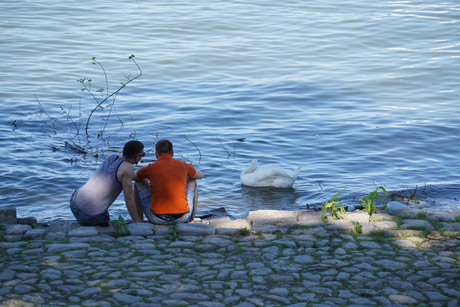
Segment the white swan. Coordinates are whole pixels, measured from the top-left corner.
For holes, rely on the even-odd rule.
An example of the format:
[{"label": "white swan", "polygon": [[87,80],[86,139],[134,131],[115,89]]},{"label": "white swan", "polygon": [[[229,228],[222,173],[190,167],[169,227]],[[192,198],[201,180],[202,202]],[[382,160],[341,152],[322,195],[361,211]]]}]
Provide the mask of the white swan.
[{"label": "white swan", "polygon": [[297,168],[294,172],[287,170],[283,169],[281,166],[273,164],[269,164],[258,166],[258,160],[252,160],[250,165],[247,169],[243,170],[240,176],[241,181],[243,185],[254,187],[268,187],[285,188],[292,187],[299,173],[302,166],[297,167]]}]

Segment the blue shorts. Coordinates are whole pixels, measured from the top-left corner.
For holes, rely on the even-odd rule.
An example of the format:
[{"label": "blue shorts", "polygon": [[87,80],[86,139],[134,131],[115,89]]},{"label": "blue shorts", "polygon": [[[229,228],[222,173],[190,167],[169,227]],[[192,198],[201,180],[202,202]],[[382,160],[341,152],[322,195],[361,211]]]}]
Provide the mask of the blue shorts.
[{"label": "blue shorts", "polygon": [[96,216],[91,216],[87,214],[76,206],[73,201],[74,192],[71,197],[70,200],[70,208],[75,217],[80,225],[85,226],[108,226],[108,222],[110,221],[110,217],[108,211],[106,211],[103,213]]},{"label": "blue shorts", "polygon": [[[183,214],[175,215],[158,215],[151,212],[150,207],[151,196],[150,187],[146,186],[141,186],[143,187],[138,187],[139,196],[144,214],[151,223],[161,225],[174,225],[180,223],[186,223],[191,221],[193,209],[189,211]],[[191,189],[187,189],[187,198],[189,206],[193,207],[194,203],[193,201],[194,197],[194,191]]]}]

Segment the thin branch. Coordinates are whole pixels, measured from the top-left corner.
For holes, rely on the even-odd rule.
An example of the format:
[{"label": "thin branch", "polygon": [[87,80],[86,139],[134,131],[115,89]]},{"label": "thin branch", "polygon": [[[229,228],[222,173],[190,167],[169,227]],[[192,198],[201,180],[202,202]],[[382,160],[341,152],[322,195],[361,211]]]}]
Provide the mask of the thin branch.
[{"label": "thin branch", "polygon": [[222,146],[227,153],[228,155],[227,160],[230,156],[231,158],[231,154],[229,153],[224,145],[218,137],[216,137],[216,138]]},{"label": "thin branch", "polygon": [[187,138],[188,137],[184,135],[185,139],[186,139],[198,150],[199,154],[199,160],[198,164],[200,164],[202,155],[201,152],[197,146],[191,141]]},{"label": "thin branch", "polygon": [[34,95],[34,96],[37,101],[39,105],[39,109],[40,113],[43,113],[49,117],[49,118],[54,120],[56,118],[51,117],[45,110],[41,104],[39,100],[35,94]]},{"label": "thin branch", "polygon": [[65,109],[61,107],[62,112],[67,115],[67,120],[71,122],[77,131],[76,135],[79,135],[79,128],[73,120],[70,115],[72,107],[72,103],[69,108],[69,111],[63,110]]},{"label": "thin branch", "polygon": [[[141,76],[142,76],[142,71],[139,66],[135,61],[133,55],[128,58],[133,61],[138,69],[139,70],[139,74],[134,77],[130,79],[125,83],[121,83],[123,84],[114,92],[106,96],[103,100],[99,102],[96,106],[90,113],[88,117],[85,130],[87,137],[88,138],[89,138],[88,129],[91,118],[94,113],[97,109],[101,107],[102,104],[108,100],[111,96],[117,97],[118,93],[125,87],[130,83],[135,80]],[[90,93],[94,98],[94,96],[90,91]]]},{"label": "thin branch", "polygon": [[94,64],[98,64],[101,68],[104,74],[106,83],[106,92],[107,94],[105,95],[108,95],[109,91],[108,78],[105,70],[103,66],[100,62],[96,61],[95,57],[93,57],[93,60]]},{"label": "thin branch", "polygon": [[411,193],[410,199],[413,199],[414,198],[417,191],[418,186],[416,184],[416,187],[413,193]]}]

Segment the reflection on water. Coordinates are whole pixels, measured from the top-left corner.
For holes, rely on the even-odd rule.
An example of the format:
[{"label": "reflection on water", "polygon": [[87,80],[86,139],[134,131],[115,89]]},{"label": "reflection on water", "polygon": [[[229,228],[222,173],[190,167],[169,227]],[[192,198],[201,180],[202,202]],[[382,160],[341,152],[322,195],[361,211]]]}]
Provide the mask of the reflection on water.
[{"label": "reflection on water", "polygon": [[253,210],[257,208],[272,209],[272,210],[289,208],[292,207],[292,204],[296,204],[298,199],[301,197],[301,194],[297,192],[294,188],[286,188],[282,189],[272,188],[256,188],[252,187],[242,186],[242,195],[246,201],[247,206]]}]

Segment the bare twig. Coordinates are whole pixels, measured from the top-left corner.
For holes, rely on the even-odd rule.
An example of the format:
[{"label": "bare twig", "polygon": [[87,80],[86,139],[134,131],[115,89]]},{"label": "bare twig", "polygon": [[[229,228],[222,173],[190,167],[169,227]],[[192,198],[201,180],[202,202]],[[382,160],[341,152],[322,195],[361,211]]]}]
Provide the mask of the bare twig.
[{"label": "bare twig", "polygon": [[[96,100],[97,104],[91,111],[88,117],[85,129],[86,135],[88,139],[89,137],[88,129],[91,118],[95,111],[101,107],[109,98],[113,97],[114,99],[115,100],[120,91],[130,83],[141,76],[142,76],[142,71],[139,66],[134,59],[134,58],[133,54],[128,58],[134,62],[139,71],[139,74],[135,76],[130,79],[125,83],[122,83],[122,84],[116,91],[112,93],[107,95],[103,100],[99,102],[92,92],[90,90],[89,92],[93,97]],[[94,62],[98,63],[94,58],[93,59]],[[106,76],[105,70],[104,72],[105,76]]]},{"label": "bare twig", "polygon": [[413,199],[414,198],[417,191],[418,186],[416,184],[416,187],[413,193],[411,193],[410,199]]},{"label": "bare twig", "polygon": [[87,154],[87,151],[83,148],[77,144],[76,144],[72,141],[73,144],[70,143],[66,141],[65,144],[65,146],[73,151],[74,151],[80,154]]},{"label": "bare twig", "polygon": [[224,145],[218,137],[216,137],[216,138],[222,146],[228,155],[227,160],[230,156],[231,158],[231,154],[229,153]]},{"label": "bare twig", "polygon": [[187,138],[188,137],[184,135],[185,139],[186,139],[196,148],[199,153],[199,160],[198,164],[200,164],[202,156],[201,152],[197,146],[191,141]]},{"label": "bare twig", "polygon": [[41,104],[39,100],[35,94],[34,95],[34,96],[37,101],[39,105],[39,109],[40,113],[43,113],[49,117],[49,118],[54,120],[56,118],[51,117],[45,110]]}]

